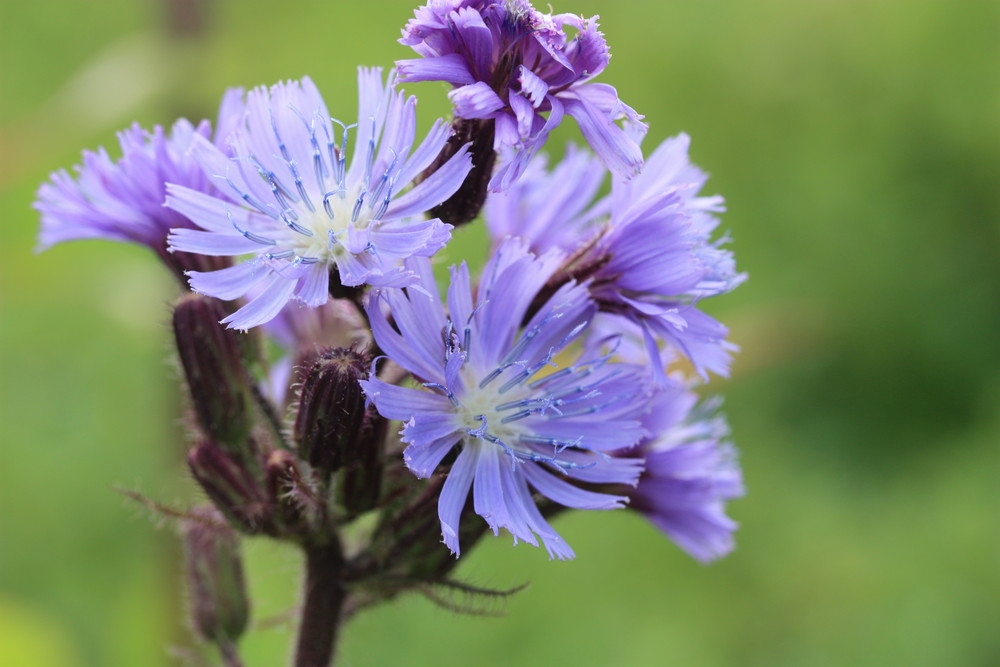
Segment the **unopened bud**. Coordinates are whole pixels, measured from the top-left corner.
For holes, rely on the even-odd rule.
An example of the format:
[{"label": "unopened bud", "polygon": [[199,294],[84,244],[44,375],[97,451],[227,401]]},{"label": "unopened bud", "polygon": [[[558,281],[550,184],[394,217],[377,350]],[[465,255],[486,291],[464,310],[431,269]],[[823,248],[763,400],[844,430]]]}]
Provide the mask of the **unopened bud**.
[{"label": "unopened bud", "polygon": [[338,487],[338,502],[351,515],[356,515],[374,508],[379,500],[381,491],[384,453],[384,444],[389,422],[377,412],[374,406],[370,406],[365,412],[363,423],[353,450],[352,460],[346,463]]},{"label": "unopened bud", "polygon": [[246,629],[249,613],[249,607],[240,553],[239,537],[214,510],[207,508],[192,513],[192,517],[185,522],[183,529],[186,577],[190,596],[191,612],[194,628],[205,639],[218,643],[225,651]]},{"label": "unopened bud", "polygon": [[241,346],[236,334],[227,330],[218,321],[228,315],[219,301],[201,295],[191,294],[181,299],[174,310],[173,323],[177,347],[184,370],[198,424],[208,438],[231,451],[239,451],[244,447],[251,429],[251,415],[248,403],[248,378],[241,354]]},{"label": "unopened bud", "polygon": [[351,348],[333,348],[322,351],[307,373],[302,386],[294,432],[300,456],[314,467],[327,472],[335,471],[355,457],[358,437],[364,423],[365,398],[358,381],[367,375],[368,363],[366,355]]},{"label": "unopened bud", "polygon": [[294,530],[307,522],[307,517],[320,511],[319,503],[306,486],[302,478],[294,456],[286,450],[274,450],[269,456],[265,466],[266,485],[270,503],[276,510],[277,516],[285,527]]},{"label": "unopened bud", "polygon": [[194,476],[208,496],[233,525],[247,533],[260,533],[270,527],[266,497],[253,472],[234,457],[212,442],[202,442],[191,449],[187,456],[189,466]]}]

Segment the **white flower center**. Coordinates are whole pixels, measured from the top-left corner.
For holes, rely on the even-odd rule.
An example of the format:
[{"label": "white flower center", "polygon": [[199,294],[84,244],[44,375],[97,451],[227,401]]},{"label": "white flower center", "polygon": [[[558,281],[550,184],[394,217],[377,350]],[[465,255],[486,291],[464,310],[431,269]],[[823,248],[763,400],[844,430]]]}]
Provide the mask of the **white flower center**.
[{"label": "white flower center", "polygon": [[348,229],[363,230],[368,228],[374,216],[374,211],[364,200],[359,203],[360,187],[355,187],[352,192],[345,194],[330,194],[321,202],[313,202],[315,210],[310,210],[302,203],[283,213],[282,217],[288,229],[284,238],[277,243],[277,247],[284,252],[291,251],[298,258],[329,263],[348,253],[345,246]]}]

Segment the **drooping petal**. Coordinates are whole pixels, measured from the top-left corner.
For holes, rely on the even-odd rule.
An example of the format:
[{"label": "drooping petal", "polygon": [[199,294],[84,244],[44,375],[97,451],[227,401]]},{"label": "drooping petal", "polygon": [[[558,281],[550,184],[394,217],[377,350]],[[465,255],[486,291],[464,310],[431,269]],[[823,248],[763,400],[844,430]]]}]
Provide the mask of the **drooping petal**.
[{"label": "drooping petal", "polygon": [[234,266],[215,271],[208,272],[188,271],[189,282],[192,289],[197,292],[225,300],[232,300],[243,296],[258,282],[270,273],[265,265],[244,262]]},{"label": "drooping petal", "polygon": [[231,328],[244,331],[260,325],[276,316],[285,305],[296,288],[296,279],[291,279],[273,272],[269,283],[263,291],[244,306],[231,315],[221,320]]}]

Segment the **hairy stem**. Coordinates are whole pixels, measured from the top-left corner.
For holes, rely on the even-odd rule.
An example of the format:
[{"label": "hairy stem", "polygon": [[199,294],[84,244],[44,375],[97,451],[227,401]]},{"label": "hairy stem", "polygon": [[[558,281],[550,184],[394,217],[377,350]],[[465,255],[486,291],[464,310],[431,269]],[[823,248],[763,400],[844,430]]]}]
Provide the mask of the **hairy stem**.
[{"label": "hairy stem", "polygon": [[329,667],[332,662],[346,594],[343,584],[344,559],[339,542],[335,540],[321,545],[309,544],[305,545],[306,569],[300,627],[294,662],[294,667]]}]

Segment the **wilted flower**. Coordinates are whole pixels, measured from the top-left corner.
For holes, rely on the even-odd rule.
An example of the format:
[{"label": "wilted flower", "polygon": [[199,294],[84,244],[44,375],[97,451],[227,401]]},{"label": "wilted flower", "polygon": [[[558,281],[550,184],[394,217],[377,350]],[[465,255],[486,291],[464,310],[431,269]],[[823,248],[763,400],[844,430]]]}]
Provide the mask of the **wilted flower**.
[{"label": "wilted flower", "polygon": [[[613,173],[626,178],[636,173],[643,161],[637,142],[615,122],[621,120],[642,127],[639,114],[619,100],[614,87],[590,82],[608,66],[610,54],[602,33],[597,30],[597,16],[587,19],[573,14],[547,14],[537,11],[525,0],[434,0],[417,9],[399,41],[424,57],[397,61],[402,81],[446,81],[455,87],[449,94],[458,118],[494,120],[494,149],[513,149],[513,155],[495,173],[488,187],[495,191],[505,190],[519,179],[528,161],[566,114],[573,117],[590,145]],[[576,33],[571,37],[566,34],[567,27]]]}]

